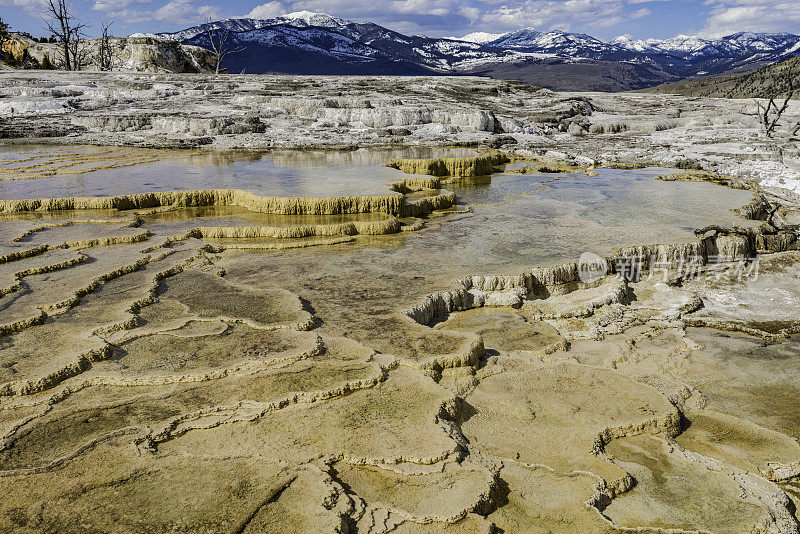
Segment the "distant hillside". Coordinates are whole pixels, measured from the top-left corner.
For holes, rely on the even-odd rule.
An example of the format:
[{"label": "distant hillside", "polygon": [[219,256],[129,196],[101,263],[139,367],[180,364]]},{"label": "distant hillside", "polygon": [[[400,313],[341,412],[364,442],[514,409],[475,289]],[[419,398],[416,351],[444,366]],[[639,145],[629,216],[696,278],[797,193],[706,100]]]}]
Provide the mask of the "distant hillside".
[{"label": "distant hillside", "polygon": [[641,92],[650,92],[676,94],[688,96],[695,96],[729,98],[766,98],[773,95],[785,93],[788,87],[789,76],[793,76],[796,93],[794,98],[800,99],[800,56],[796,56],[775,64],[767,66],[750,73],[685,81],[663,85],[643,90]]},{"label": "distant hillside", "polygon": [[614,92],[631,90],[658,84],[671,77],[662,70],[652,65],[648,67],[628,62],[599,61],[593,60],[569,61],[559,58],[547,58],[524,61],[492,64],[464,71],[468,74],[508,80],[517,80],[537,86],[557,90]]}]

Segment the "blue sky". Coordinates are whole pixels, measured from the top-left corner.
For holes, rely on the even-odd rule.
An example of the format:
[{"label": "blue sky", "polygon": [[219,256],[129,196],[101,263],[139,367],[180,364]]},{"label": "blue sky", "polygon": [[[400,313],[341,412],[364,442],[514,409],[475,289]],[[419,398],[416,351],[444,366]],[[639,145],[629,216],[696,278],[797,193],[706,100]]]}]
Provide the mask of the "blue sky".
[{"label": "blue sky", "polygon": [[[326,13],[355,21],[372,21],[403,33],[436,36],[459,36],[475,31],[498,33],[529,26],[541,30],[557,29],[590,34],[605,40],[624,34],[637,38],[662,38],[685,34],[712,37],[740,31],[755,31],[800,33],[800,0],[454,0],[372,0],[365,2],[350,0],[273,0],[266,2],[239,0],[226,1],[208,0],[70,0],[74,14],[90,24],[88,34],[96,34],[102,21],[114,21],[112,28],[114,35],[125,35],[136,32],[153,32],[178,30],[206,20],[242,16],[267,18],[295,11],[306,10]],[[38,35],[44,35],[41,17],[43,0],[0,0],[0,17],[15,29]]]}]

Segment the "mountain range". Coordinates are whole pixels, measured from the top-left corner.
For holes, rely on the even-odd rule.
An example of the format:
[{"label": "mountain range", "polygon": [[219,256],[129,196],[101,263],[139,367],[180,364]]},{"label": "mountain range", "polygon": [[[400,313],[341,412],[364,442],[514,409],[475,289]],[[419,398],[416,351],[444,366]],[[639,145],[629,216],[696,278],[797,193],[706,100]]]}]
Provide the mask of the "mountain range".
[{"label": "mountain range", "polygon": [[[795,99],[800,99],[800,83],[797,79],[800,68],[800,54],[754,71],[740,74],[710,77],[688,80],[662,85],[644,90],[650,92],[677,94],[688,96],[694,96],[724,98],[769,98],[775,96],[782,100],[793,89]],[[794,79],[793,87],[789,84]]]},{"label": "mountain range", "polygon": [[792,34],[738,33],[717,39],[682,36],[666,39],[636,40],[621,36],[607,43],[589,35],[556,31],[541,32],[529,27],[503,34],[473,33],[460,38],[438,38],[405,35],[370,22],[358,23],[324,14],[303,11],[270,19],[237,18],[211,22],[172,33],[159,33],[151,36],[209,48],[208,29],[229,31],[229,46],[242,50],[226,57],[222,65],[230,72],[306,74],[438,75],[471,74],[518,80],[553,89],[618,91],[643,88],[689,78],[751,71],[800,53],[800,36]]}]

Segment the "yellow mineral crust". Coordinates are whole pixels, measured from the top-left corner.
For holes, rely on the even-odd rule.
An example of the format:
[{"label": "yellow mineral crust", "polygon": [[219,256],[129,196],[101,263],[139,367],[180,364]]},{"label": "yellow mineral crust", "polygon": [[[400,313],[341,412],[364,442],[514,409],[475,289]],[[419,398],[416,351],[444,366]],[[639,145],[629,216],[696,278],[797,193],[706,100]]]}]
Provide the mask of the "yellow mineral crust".
[{"label": "yellow mineral crust", "polygon": [[255,227],[251,226],[229,227],[198,227],[190,232],[191,236],[199,239],[206,238],[229,239],[267,238],[294,239],[313,237],[366,235],[382,235],[396,233],[401,230],[401,223],[396,217],[390,217],[382,221],[359,221],[337,224],[306,225],[289,227]]},{"label": "yellow mineral crust", "polygon": [[[693,314],[727,321],[728,308],[712,304],[736,293],[741,306],[781,279],[783,298],[792,299],[796,252],[783,252],[764,262],[763,285],[688,281],[626,281],[614,276],[618,257],[640,262],[651,255],[672,266],[698,255],[707,269],[745,254],[795,246],[779,218],[791,216],[758,197],[740,214],[766,223],[754,229],[706,228],[693,243],[627,247],[604,259],[611,276],[585,283],[576,264],[524,269],[520,274],[464,276],[450,290],[431,295],[401,313],[431,286],[407,291],[376,264],[361,264],[380,273],[373,280],[359,270],[339,282],[331,273],[350,259],[332,251],[301,253],[303,263],[292,264],[294,252],[247,254],[226,248],[276,249],[342,242],[422,227],[420,216],[456,202],[439,177],[410,177],[393,184],[394,195],[340,199],[268,199],[233,189],[102,198],[8,202],[0,260],[0,312],[6,329],[0,337],[0,487],[0,531],[212,531],[453,532],[520,531],[585,532],[698,530],[792,532],[792,504],[775,481],[789,488],[798,474],[796,387],[797,345],[790,339],[774,344],[685,327]],[[150,226],[153,210],[229,204],[280,215],[377,213],[373,216],[288,220],[229,212],[195,213],[203,222],[169,215]],[[31,220],[40,211],[65,207],[152,210],[119,219],[53,213],[48,221]],[[749,310],[756,323],[767,315],[758,308]]]},{"label": "yellow mineral crust", "polygon": [[[87,371],[93,364],[111,356],[111,347],[99,335],[132,328],[138,324],[135,314],[143,307],[155,302],[154,295],[162,279],[181,272],[185,264],[197,257],[195,252],[187,251],[154,258],[146,257],[124,267],[97,277],[86,286],[72,289],[74,293],[64,301],[51,304],[30,319],[2,326],[10,336],[2,353],[3,362],[14,362],[15,373],[0,372],[0,395],[30,395],[52,388],[67,379]],[[112,314],[103,309],[112,298],[118,307]],[[27,330],[37,324],[42,326],[36,330]],[[65,325],[70,325],[69,334],[65,335]],[[112,290],[118,285],[118,294]]]},{"label": "yellow mineral crust", "polygon": [[[375,387],[356,391],[344,397],[336,397],[325,403],[315,403],[305,408],[298,406],[268,412],[251,423],[240,422],[230,425],[210,425],[206,430],[194,431],[159,445],[159,451],[179,454],[193,450],[203,450],[206,456],[221,458],[233,456],[260,457],[290,462],[307,461],[320,455],[329,455],[348,463],[357,465],[414,463],[427,465],[437,463],[457,454],[459,447],[440,423],[441,417],[451,417],[453,400],[452,394],[429,378],[403,367],[389,373],[389,378]],[[359,434],[348,431],[356,421],[361,421]]]},{"label": "yellow mineral crust", "polygon": [[393,159],[389,166],[400,170],[408,174],[427,175],[435,176],[472,177],[492,174],[495,168],[510,161],[506,155],[501,153],[492,154],[473,157],[459,158],[413,159]]},{"label": "yellow mineral crust", "polygon": [[[571,364],[532,366],[531,368],[510,366],[505,373],[486,377],[465,400],[482,414],[477,417],[467,417],[461,426],[465,436],[480,443],[482,448],[502,457],[518,459],[529,464],[544,464],[560,472],[586,469],[597,462],[595,452],[602,449],[612,439],[645,433],[663,432],[668,436],[678,434],[680,427],[680,413],[656,390],[613,371]],[[516,429],[512,435],[501,431],[503,427]],[[549,399],[557,395],[560,401],[554,405]]]},{"label": "yellow mineral crust", "polygon": [[381,352],[398,358],[401,364],[408,367],[436,372],[453,367],[475,367],[484,353],[483,339],[474,333],[439,330],[434,330],[419,324],[400,314],[374,315],[360,332],[353,332],[353,336],[361,342]]},{"label": "yellow mineral crust", "polygon": [[47,273],[75,266],[88,260],[88,256],[69,249],[55,249],[46,254],[29,257],[4,265],[0,262],[0,297],[23,288],[22,280],[27,276]]},{"label": "yellow mineral crust", "polygon": [[[159,531],[179,530],[194,531],[202,529],[222,532],[230,529],[234,517],[246,523],[246,518],[262,507],[264,500],[277,495],[288,483],[285,466],[260,459],[231,459],[223,463],[218,460],[175,456],[158,458],[148,455],[132,454],[130,436],[122,434],[88,448],[69,463],[69,469],[58,470],[56,476],[50,471],[0,477],[0,488],[9,496],[0,503],[0,524],[5,531],[29,531],[54,530],[79,532],[91,528],[107,532],[118,532],[136,530],[144,525]],[[37,499],[43,506],[37,510],[28,504]]]},{"label": "yellow mineral crust", "polygon": [[256,243],[227,242],[219,247],[220,252],[226,249],[255,250],[284,250],[299,249],[318,246],[324,246],[355,242],[356,238],[352,236],[340,236],[342,237],[318,238],[306,238],[290,240],[282,240],[275,242],[271,242],[260,240]]},{"label": "yellow mineral crust", "polygon": [[335,465],[337,477],[371,505],[364,519],[379,515],[379,510],[383,510],[396,521],[406,521],[413,524],[451,524],[459,522],[471,512],[478,510],[490,500],[490,494],[496,483],[494,471],[473,462],[444,461],[442,465],[428,473],[408,475],[385,467],[352,465],[341,461]]},{"label": "yellow mineral crust", "polygon": [[119,210],[143,209],[165,206],[185,207],[202,206],[238,206],[255,212],[287,215],[372,213],[381,212],[399,216],[415,216],[429,209],[437,209],[450,206],[455,202],[452,193],[444,193],[431,199],[423,199],[409,206],[405,204],[404,196],[400,194],[385,195],[319,198],[307,198],[266,197],[238,189],[216,189],[210,190],[144,193],[109,197],[81,197],[46,199],[10,200],[0,200],[0,213],[9,213],[34,211],[83,210],[112,209]]}]

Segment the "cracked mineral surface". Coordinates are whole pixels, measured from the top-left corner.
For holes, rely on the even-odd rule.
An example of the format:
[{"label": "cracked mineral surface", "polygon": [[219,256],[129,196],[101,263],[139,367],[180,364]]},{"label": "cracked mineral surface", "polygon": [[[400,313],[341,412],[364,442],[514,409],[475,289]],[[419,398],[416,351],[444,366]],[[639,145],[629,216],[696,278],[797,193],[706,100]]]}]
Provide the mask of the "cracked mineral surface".
[{"label": "cracked mineral surface", "polygon": [[[789,139],[761,139],[744,102],[648,95],[556,94],[519,84],[472,78],[329,78],[13,73],[0,78],[3,145],[0,149],[0,492],[0,531],[19,532],[615,532],[797,532],[800,495],[800,336],[800,288],[796,145]],[[578,258],[588,251],[602,269],[587,279]]]}]

